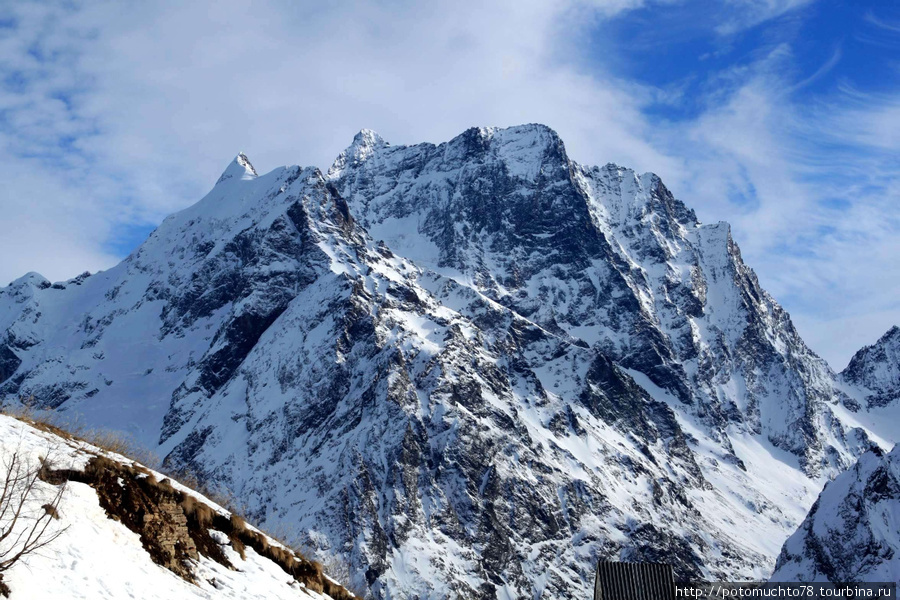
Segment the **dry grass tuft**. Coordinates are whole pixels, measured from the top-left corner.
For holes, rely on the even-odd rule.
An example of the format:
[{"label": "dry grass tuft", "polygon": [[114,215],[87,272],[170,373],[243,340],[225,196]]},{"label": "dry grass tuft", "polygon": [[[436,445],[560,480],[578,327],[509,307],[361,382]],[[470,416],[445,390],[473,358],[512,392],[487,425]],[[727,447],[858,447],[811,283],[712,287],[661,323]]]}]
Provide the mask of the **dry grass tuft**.
[{"label": "dry grass tuft", "polygon": [[180,505],[189,521],[193,520],[201,527],[208,529],[212,524],[216,513],[213,509],[190,494],[184,494]]},{"label": "dry grass tuft", "polygon": [[243,531],[247,528],[245,520],[240,516],[238,514],[232,513],[230,517],[231,527],[236,531]]},{"label": "dry grass tuft", "polygon": [[52,519],[59,520],[59,514],[57,508],[53,505],[49,503],[44,503],[41,508],[46,512],[44,513],[48,514]]}]

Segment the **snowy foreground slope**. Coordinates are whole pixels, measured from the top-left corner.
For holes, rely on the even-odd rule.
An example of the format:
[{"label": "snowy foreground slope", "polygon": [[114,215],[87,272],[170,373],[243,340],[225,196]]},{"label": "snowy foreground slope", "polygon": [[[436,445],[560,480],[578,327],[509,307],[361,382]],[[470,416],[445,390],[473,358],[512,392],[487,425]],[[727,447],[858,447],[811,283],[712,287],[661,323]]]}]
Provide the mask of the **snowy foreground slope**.
[{"label": "snowy foreground slope", "polygon": [[[66,485],[58,510],[58,520],[52,521],[50,533],[62,531],[57,538],[36,553],[27,556],[3,574],[3,582],[11,589],[11,599],[84,599],[89,600],[135,598],[159,600],[229,598],[241,599],[330,600],[330,596],[312,590],[296,581],[276,564],[247,547],[244,559],[231,547],[224,533],[215,535],[222,550],[235,568],[231,569],[203,555],[189,565],[193,583],[156,563],[142,544],[141,537],[118,520],[112,519],[102,507],[96,490],[84,483],[70,481]],[[35,465],[48,456],[55,469],[84,470],[89,460],[96,456],[105,456],[129,467],[133,463],[124,457],[105,452],[89,444],[42,431],[8,416],[0,415],[0,463],[6,465],[15,452]],[[25,508],[25,513],[42,513],[41,505],[53,497],[58,486],[42,481]],[[176,488],[227,515],[226,511],[196,492],[172,482]],[[163,480],[164,476],[149,470],[147,474]],[[24,520],[20,525],[27,528],[32,522]]]},{"label": "snowy foreground slope", "polygon": [[92,425],[125,430],[177,468],[188,468],[233,490],[260,523],[295,532],[295,541],[349,564],[354,585],[377,598],[586,598],[597,558],[671,561],[680,577],[741,580],[767,578],[783,542],[802,520],[824,483],[877,444],[889,449],[900,433],[896,420],[874,419],[873,408],[804,344],[784,310],[762,289],[724,223],[704,225],[654,176],[611,165],[590,168],[571,161],[556,133],[540,124],[502,129],[474,128],[441,145],[392,146],[370,131],[361,131],[328,171],[288,166],[260,176],[242,154],[232,162],[206,198],[165,220],[133,254],[111,270],[54,284],[31,272],[0,291],[0,398],[27,398]]},{"label": "snowy foreground slope", "polygon": [[900,444],[889,453],[877,449],[864,454],[855,466],[828,483],[798,530],[787,540],[778,559],[771,581],[900,582]]}]

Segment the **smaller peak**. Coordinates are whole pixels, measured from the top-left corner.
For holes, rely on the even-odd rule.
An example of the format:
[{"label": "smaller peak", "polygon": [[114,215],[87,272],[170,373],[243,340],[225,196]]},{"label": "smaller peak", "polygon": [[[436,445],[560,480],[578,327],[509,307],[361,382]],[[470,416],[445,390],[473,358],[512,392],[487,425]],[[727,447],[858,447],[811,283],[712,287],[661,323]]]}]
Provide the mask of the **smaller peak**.
[{"label": "smaller peak", "polygon": [[524,133],[537,132],[554,136],[558,136],[557,132],[547,125],[540,123],[524,123],[526,124],[515,125],[504,128],[494,128],[495,131],[503,132],[512,134],[519,133]]},{"label": "smaller peak", "polygon": [[35,285],[41,287],[50,282],[44,276],[37,272],[31,271],[17,279],[12,283],[17,284],[26,284]]},{"label": "smaller peak", "polygon": [[258,176],[257,172],[249,160],[245,153],[239,152],[234,161],[243,167],[248,172],[254,176]]},{"label": "smaller peak", "polygon": [[254,179],[258,176],[257,172],[244,152],[239,152],[222,174],[216,183],[217,185],[228,179],[247,180]]},{"label": "smaller peak", "polygon": [[548,126],[540,123],[530,123],[505,127],[473,127],[465,131],[460,137],[468,135],[472,136],[476,136],[484,140],[490,140],[496,138],[507,140],[524,137],[537,137],[555,142],[559,140],[557,132]]},{"label": "smaller peak", "polygon": [[725,221],[719,221],[714,223],[702,224],[696,225],[703,233],[704,239],[712,241],[715,240],[726,243],[726,245],[731,238],[731,226],[729,222]]},{"label": "smaller peak", "polygon": [[894,325],[883,334],[876,342],[871,345],[863,347],[857,354],[863,353],[867,350],[878,347],[883,347],[888,345],[892,345],[895,341],[900,343],[900,327]]},{"label": "smaller peak", "polygon": [[864,346],[854,354],[848,365],[840,374],[848,381],[863,386],[875,394],[867,399],[871,408],[873,400],[876,405],[882,406],[888,403],[895,404],[900,398],[900,360],[900,327],[894,325],[873,344]]},{"label": "smaller peak", "polygon": [[609,162],[601,167],[591,167],[605,173],[606,173],[610,176],[615,176],[621,178],[628,174],[630,174],[636,178],[637,176],[633,169],[620,165],[614,162]]},{"label": "smaller peak", "polygon": [[532,123],[507,127],[471,127],[448,142],[446,148],[451,154],[460,157],[465,157],[471,154],[491,153],[499,157],[509,165],[516,164],[515,172],[521,175],[527,174],[534,175],[535,169],[540,170],[548,159],[561,166],[568,165],[568,158],[562,141],[554,130],[543,124]]},{"label": "smaller peak", "polygon": [[376,132],[370,129],[364,128],[359,131],[354,137],[351,147],[375,147],[385,145],[387,144],[382,137]]},{"label": "smaller peak", "polygon": [[339,177],[346,167],[359,164],[366,161],[377,149],[390,145],[376,132],[370,129],[363,128],[354,137],[350,146],[346,149],[337,157],[328,171],[327,177],[332,178]]},{"label": "smaller peak", "polygon": [[51,285],[50,281],[40,274],[32,271],[16,279],[9,283],[9,288],[22,288],[28,286],[32,286],[43,290]]},{"label": "smaller peak", "polygon": [[885,345],[891,343],[900,343],[900,327],[894,325],[879,339],[876,345]]},{"label": "smaller peak", "polygon": [[540,123],[528,123],[525,124],[514,126],[507,128],[507,131],[514,132],[536,132],[548,135],[554,137],[559,137],[557,132],[552,128],[547,125]]}]

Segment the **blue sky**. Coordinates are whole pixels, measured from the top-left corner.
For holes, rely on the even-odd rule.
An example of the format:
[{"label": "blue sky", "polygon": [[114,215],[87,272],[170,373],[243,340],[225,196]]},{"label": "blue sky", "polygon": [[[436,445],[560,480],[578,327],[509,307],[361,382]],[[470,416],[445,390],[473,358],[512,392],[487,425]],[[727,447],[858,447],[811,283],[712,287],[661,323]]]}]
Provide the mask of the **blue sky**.
[{"label": "blue sky", "polygon": [[669,187],[707,222],[729,220],[746,261],[757,271],[763,285],[789,310],[808,344],[840,369],[854,351],[900,321],[900,9],[893,2],[816,0],[553,0],[328,2],[260,1],[117,3],[104,0],[43,2],[8,2],[0,13],[0,214],[4,215],[0,249],[0,282],[34,270],[56,280],[111,266],[131,251],[166,215],[199,200],[237,151],[245,151],[260,171],[284,164],[327,165],[361,127],[373,128],[394,144],[446,140],[470,126],[544,122],[559,131],[575,161],[592,164],[615,163],[661,174]]}]

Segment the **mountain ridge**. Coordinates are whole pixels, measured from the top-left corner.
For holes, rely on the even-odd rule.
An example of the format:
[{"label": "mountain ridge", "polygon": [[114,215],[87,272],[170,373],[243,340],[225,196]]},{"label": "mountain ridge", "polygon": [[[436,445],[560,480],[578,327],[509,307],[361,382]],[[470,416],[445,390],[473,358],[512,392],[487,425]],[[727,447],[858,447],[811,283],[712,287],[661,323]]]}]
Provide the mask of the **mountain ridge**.
[{"label": "mountain ridge", "polygon": [[841,373],[842,380],[861,389],[868,407],[882,407],[896,403],[900,396],[900,327],[895,325],[873,344],[860,349],[851,359],[848,365]]},{"label": "mountain ridge", "polygon": [[896,446],[889,453],[876,448],[861,456],[856,464],[827,484],[817,499],[803,523],[786,542],[778,558],[771,581],[896,582],[900,576],[900,524],[896,521],[900,510],[900,446]]}]

